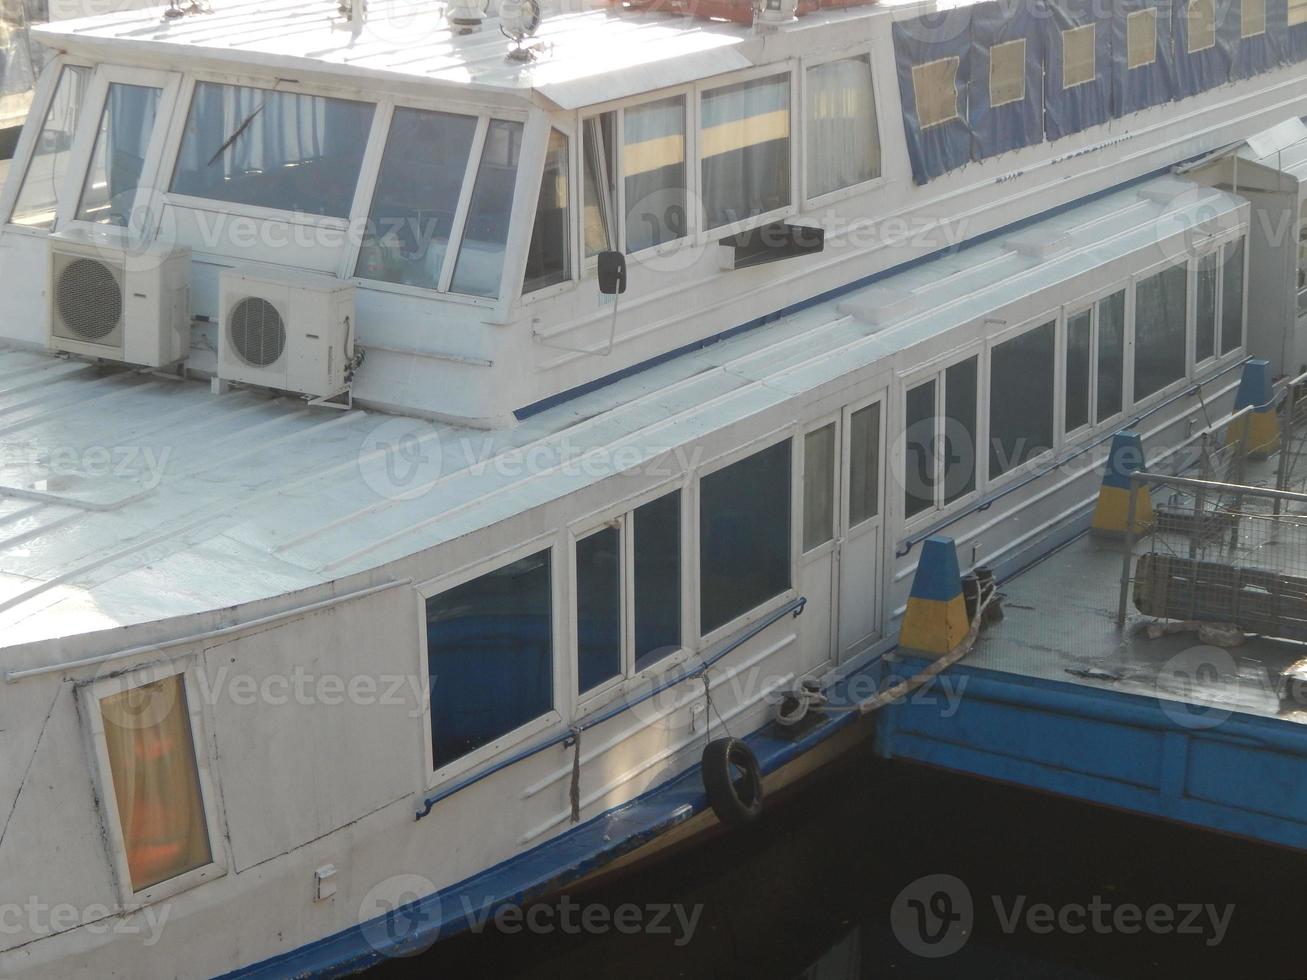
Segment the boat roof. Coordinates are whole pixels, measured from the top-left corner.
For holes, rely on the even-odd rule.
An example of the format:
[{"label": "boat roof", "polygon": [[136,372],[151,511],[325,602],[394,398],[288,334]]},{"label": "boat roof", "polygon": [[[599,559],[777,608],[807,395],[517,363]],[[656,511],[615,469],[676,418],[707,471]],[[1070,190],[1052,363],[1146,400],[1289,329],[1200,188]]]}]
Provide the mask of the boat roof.
[{"label": "boat roof", "polygon": [[[316,69],[346,75],[455,84],[478,90],[521,96],[536,92],[560,107],[570,109],[661,89],[775,60],[786,52],[773,44],[765,57],[766,38],[745,25],[646,11],[616,9],[605,4],[595,9],[547,11],[537,35],[529,41],[537,57],[525,63],[508,59],[509,43],[492,11],[476,32],[460,35],[446,21],[447,4],[433,0],[369,0],[367,20],[356,35],[330,2],[305,3],[300,0],[212,0],[213,12],[167,20],[159,7],[49,24],[33,30],[33,35],[51,47],[118,63],[168,58],[181,65],[201,60],[277,74]],[[810,14],[783,28],[787,32],[827,28],[838,31],[847,44],[848,21],[876,15],[875,6]]]},{"label": "boat roof", "polygon": [[680,356],[553,407],[511,428],[490,431],[358,411],[338,412],[250,389],[213,396],[208,385],[0,346],[0,645],[9,646],[222,609],[348,578],[454,540],[623,472],[636,470],[718,429],[826,387],[887,359],[1102,264],[1158,245],[1159,229],[1195,228],[1245,207],[1238,197],[1167,176],[1127,188],[1055,214],[1013,235],[994,237],[806,307],[763,326]]}]

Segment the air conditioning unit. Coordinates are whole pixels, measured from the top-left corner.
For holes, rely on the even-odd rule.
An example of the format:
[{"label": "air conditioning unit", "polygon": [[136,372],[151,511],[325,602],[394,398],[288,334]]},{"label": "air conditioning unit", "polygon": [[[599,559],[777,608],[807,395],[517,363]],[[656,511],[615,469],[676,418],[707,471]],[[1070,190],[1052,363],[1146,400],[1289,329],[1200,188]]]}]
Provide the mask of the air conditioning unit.
[{"label": "air conditioning unit", "polygon": [[189,304],[190,252],[187,248],[143,247],[132,243],[123,229],[109,227],[65,231],[49,237],[51,279],[46,341],[52,349],[155,368],[183,361],[189,354],[191,314]]},{"label": "air conditioning unit", "polygon": [[220,379],[329,399],[348,390],[355,361],[353,326],[355,319],[355,292],[353,284],[309,273],[246,268],[224,270],[220,277],[220,323],[218,375]]}]

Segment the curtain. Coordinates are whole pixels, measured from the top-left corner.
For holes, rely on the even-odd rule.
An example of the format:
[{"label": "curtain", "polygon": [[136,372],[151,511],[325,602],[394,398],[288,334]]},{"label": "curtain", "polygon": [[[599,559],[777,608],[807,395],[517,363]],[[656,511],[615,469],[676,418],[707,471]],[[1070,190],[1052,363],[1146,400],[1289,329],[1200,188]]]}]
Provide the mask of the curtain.
[{"label": "curtain", "polygon": [[704,93],[701,105],[701,146],[703,203],[709,229],[730,224],[789,205],[790,201],[790,77],[786,75],[732,85]]},{"label": "curtain", "polygon": [[870,62],[865,56],[832,62],[810,68],[807,73],[808,197],[814,197],[870,180],[880,174],[880,151]]},{"label": "curtain", "polygon": [[212,859],[199,782],[187,700],[181,674],[103,698],[100,702],[111,773],[133,890],[137,892],[210,863]]}]

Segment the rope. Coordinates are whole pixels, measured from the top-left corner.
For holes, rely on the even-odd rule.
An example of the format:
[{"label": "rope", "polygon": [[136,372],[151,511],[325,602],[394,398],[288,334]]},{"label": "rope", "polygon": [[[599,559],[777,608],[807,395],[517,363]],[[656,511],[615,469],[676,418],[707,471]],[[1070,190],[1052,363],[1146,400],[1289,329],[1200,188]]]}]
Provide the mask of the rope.
[{"label": "rope", "polygon": [[572,727],[571,731],[573,736],[574,754],[569,794],[571,810],[571,823],[575,824],[580,821],[580,789],[582,732],[580,728]]},{"label": "rope", "polygon": [[[712,698],[709,672],[706,667],[700,675],[703,680],[707,711],[712,714],[716,714],[720,725],[727,737],[731,737],[725,721],[716,706]],[[709,718],[705,730],[706,738],[711,735],[711,719]]]}]

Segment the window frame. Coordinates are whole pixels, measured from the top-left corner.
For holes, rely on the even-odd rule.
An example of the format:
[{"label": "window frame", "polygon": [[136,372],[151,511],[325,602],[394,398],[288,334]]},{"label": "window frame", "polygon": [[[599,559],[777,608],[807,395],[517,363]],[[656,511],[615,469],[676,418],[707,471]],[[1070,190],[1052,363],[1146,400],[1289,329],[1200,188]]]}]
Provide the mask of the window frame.
[{"label": "window frame", "polygon": [[[801,464],[798,476],[801,491],[800,510],[797,517],[801,524],[806,522],[808,499],[806,481],[808,466],[807,437],[830,426],[834,426],[830,480],[832,502],[830,536],[810,549],[803,550],[803,527],[800,528],[800,560],[806,564],[833,552],[840,537],[841,527],[848,525],[847,516],[840,508],[847,510],[847,490],[844,486],[843,460],[847,457],[844,448],[848,438],[842,427],[843,411],[827,414],[802,426],[801,436],[796,440],[796,445],[802,445]],[[875,518],[867,517],[859,526]]]},{"label": "window frame", "polygon": [[[697,568],[694,582],[690,582],[689,547],[690,479],[678,477],[573,520],[566,528],[569,567],[567,622],[568,697],[575,718],[582,718],[679,667],[697,655],[690,622],[692,598],[697,598]],[[680,648],[639,670],[635,670],[634,563],[633,531],[635,510],[678,491],[680,495]],[[622,575],[621,596],[622,670],[617,676],[585,692],[579,692],[579,668],[577,647],[578,627],[577,603],[578,595],[576,548],[577,543],[613,524],[618,525]]]},{"label": "window frame", "polygon": [[[883,103],[882,86],[878,82],[876,75],[876,61],[870,48],[864,43],[835,52],[823,52],[818,55],[806,56],[799,59],[797,88],[798,126],[794,126],[794,109],[792,104],[792,135],[796,127],[802,148],[799,154],[801,172],[799,176],[801,191],[800,199],[805,210],[825,206],[874,190],[886,184],[885,166],[886,154],[883,120],[891,109]],[[880,160],[879,175],[870,179],[818,195],[809,195],[809,155],[806,151],[810,124],[807,108],[808,84],[808,70],[832,63],[856,58],[866,58],[871,72],[873,104],[876,112],[876,129]]]},{"label": "window frame", "polygon": [[[84,717],[88,719],[92,768],[115,882],[123,908],[129,910],[151,905],[227,875],[229,866],[225,828],[221,822],[210,748],[203,720],[203,701],[194,675],[201,667],[197,654],[187,654],[168,661],[140,666],[115,675],[97,678],[79,686]],[[101,698],[181,675],[186,697],[195,762],[211,859],[208,864],[138,891],[133,891],[124,834],[115,791],[101,704]]]},{"label": "window frame", "polygon": [[[1190,298],[1193,278],[1191,253],[1185,252],[1181,257],[1173,256],[1159,260],[1150,265],[1132,272],[1127,293],[1126,328],[1126,343],[1128,354],[1126,366],[1129,399],[1122,398],[1129,411],[1160,401],[1182,390],[1188,384],[1194,373],[1192,354],[1195,318],[1194,306]],[[1186,275],[1185,371],[1181,377],[1168,383],[1158,390],[1139,398],[1135,390],[1136,356],[1138,350],[1137,335],[1137,291],[1140,283],[1175,267],[1184,267]]]},{"label": "window frame", "polygon": [[[1065,398],[1064,357],[1065,323],[1063,306],[1055,306],[1036,316],[1028,317],[986,338],[985,355],[982,366],[983,376],[978,387],[980,392],[984,437],[977,452],[977,469],[983,465],[978,457],[983,457],[984,489],[988,491],[1001,488],[1041,468],[1056,458],[1066,440],[1060,430],[1064,420]],[[991,421],[989,407],[992,383],[993,352],[998,346],[1041,328],[1050,323],[1054,324],[1053,366],[1052,446],[997,475],[989,473],[989,456],[991,448]]]},{"label": "window frame", "polygon": [[[524,222],[523,235],[525,241],[515,287],[510,298],[524,307],[558,296],[575,288],[583,275],[582,267],[584,243],[580,236],[584,235],[583,201],[579,195],[583,190],[583,161],[581,157],[584,125],[577,125],[573,115],[548,118],[544,131],[545,146],[530,189],[532,204],[529,221]],[[544,166],[548,156],[548,140],[555,129],[567,140],[567,173],[570,212],[567,222],[569,261],[569,276],[559,282],[531,291],[524,291],[526,264],[534,231]],[[460,212],[455,221],[466,218],[465,204],[470,203],[470,192],[467,201],[460,199]],[[530,129],[523,132],[524,152]],[[593,256],[590,263],[597,267],[597,256]],[[519,186],[521,182],[521,161],[519,161]],[[478,121],[478,135],[482,131]],[[474,180],[474,175],[464,180]]]},{"label": "window frame", "polygon": [[[1062,321],[1058,331],[1059,340],[1058,369],[1062,376],[1058,378],[1057,431],[1060,435],[1059,449],[1063,449],[1096,431],[1118,428],[1132,407],[1133,359],[1129,328],[1132,312],[1133,291],[1128,277],[1079,295],[1062,306],[1060,314]],[[1090,390],[1090,411],[1088,424],[1069,432],[1065,430],[1065,355],[1070,319],[1088,309],[1091,313]],[[1125,292],[1122,348],[1121,409],[1100,421],[1097,417],[1100,367],[1099,346],[1102,302],[1121,292]]]},{"label": "window frame", "polygon": [[[893,488],[894,498],[892,505],[902,522],[901,534],[908,536],[954,513],[964,510],[981,497],[987,488],[988,472],[987,453],[980,453],[980,447],[987,447],[988,415],[986,398],[988,370],[987,347],[982,339],[975,339],[920,368],[897,376],[896,424],[902,428],[906,421],[906,398],[908,391],[931,381],[935,381],[934,436],[937,445],[942,436],[945,420],[947,370],[974,357],[977,361],[975,432],[975,477],[973,489],[949,502],[944,501],[946,483],[943,472],[936,472],[933,487],[935,503],[910,517],[905,516],[905,488],[901,483]],[[882,445],[882,466],[890,473],[905,465],[901,457],[906,450],[906,441],[893,440],[890,446]],[[882,429],[888,433],[888,419],[882,418]],[[879,510],[884,519],[886,504],[883,499]],[[886,452],[895,452],[895,460],[885,457]]]},{"label": "window frame", "polygon": [[[1186,347],[1187,360],[1193,377],[1221,361],[1221,342],[1224,282],[1222,257],[1224,239],[1207,241],[1189,255],[1188,272],[1188,321]],[[1210,257],[1215,259],[1215,282],[1212,355],[1199,361],[1197,357],[1198,321],[1198,287],[1202,261]]]},{"label": "window frame", "polygon": [[[693,634],[700,650],[708,649],[770,615],[797,596],[802,544],[801,512],[802,490],[800,484],[803,428],[796,424],[792,424],[757,437],[745,444],[713,458],[695,471],[692,482],[693,504],[690,513],[693,531],[690,535],[693,551],[687,558],[691,562],[692,582],[690,608],[685,611],[685,619],[692,620]],[[789,587],[778,594],[707,633],[702,632],[701,614],[702,590],[701,537],[698,532],[702,516],[701,480],[742,460],[783,443],[791,439],[790,465],[790,510]]]},{"label": "window frame", "polygon": [[550,582],[553,701],[553,709],[540,716],[435,770],[433,744],[434,709],[429,696],[424,711],[424,747],[426,788],[429,793],[444,784],[489,765],[501,754],[563,724],[564,706],[571,701],[564,698],[564,644],[567,640],[559,610],[564,595],[560,551],[567,544],[556,531],[550,531],[451,572],[413,585],[418,597],[415,616],[420,639],[419,671],[424,691],[431,691],[426,608],[427,600],[547,549],[550,553]]}]

